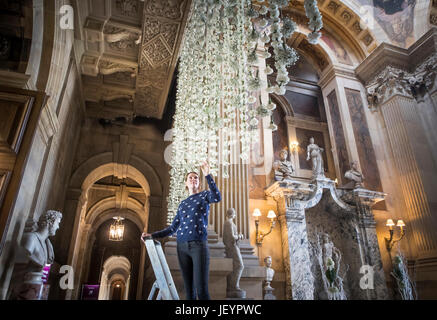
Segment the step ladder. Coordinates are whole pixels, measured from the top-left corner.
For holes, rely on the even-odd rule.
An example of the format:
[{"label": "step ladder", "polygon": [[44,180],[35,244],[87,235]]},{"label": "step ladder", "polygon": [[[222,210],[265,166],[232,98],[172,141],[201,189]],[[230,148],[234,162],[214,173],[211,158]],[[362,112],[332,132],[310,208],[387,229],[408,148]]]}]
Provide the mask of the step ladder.
[{"label": "step ladder", "polygon": [[145,238],[144,241],[152,266],[155,276],[156,280],[153,284],[151,291],[148,297],[148,300],[152,300],[157,290],[159,290],[157,295],[156,300],[179,300],[178,294],[166,260],[162,248],[161,243],[157,241],[150,238]]}]

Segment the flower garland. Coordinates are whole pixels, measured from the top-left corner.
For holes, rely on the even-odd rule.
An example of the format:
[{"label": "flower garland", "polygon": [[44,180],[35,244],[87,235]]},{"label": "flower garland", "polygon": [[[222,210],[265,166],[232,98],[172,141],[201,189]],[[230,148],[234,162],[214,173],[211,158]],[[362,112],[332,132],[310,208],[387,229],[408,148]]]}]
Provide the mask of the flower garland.
[{"label": "flower garland", "polygon": [[[256,106],[259,89],[265,88],[269,93],[284,94],[289,80],[287,67],[293,65],[298,59],[296,51],[288,46],[286,41],[296,29],[296,25],[290,18],[281,19],[281,8],[288,6],[289,0],[270,0],[268,4],[253,6],[251,0],[193,0],[191,11],[181,49],[174,121],[167,223],[171,223],[181,200],[187,196],[184,183],[186,173],[196,170],[205,160],[209,162],[212,174],[216,176],[221,168],[221,175],[225,178],[229,177],[228,168],[235,159],[235,150],[243,162],[249,159],[250,144],[257,141],[259,118],[271,116],[276,105],[270,101],[267,105]],[[311,42],[317,41],[322,23],[316,0],[305,0],[305,11],[310,20],[309,25],[313,32],[308,36]],[[261,81],[260,71],[267,75],[274,73],[270,65],[261,71],[258,67],[259,60],[271,57],[268,46],[272,47],[277,71],[276,84],[272,86]],[[270,130],[278,129],[271,118]],[[260,44],[264,46],[258,50]],[[265,1],[256,0],[261,3]]]}]

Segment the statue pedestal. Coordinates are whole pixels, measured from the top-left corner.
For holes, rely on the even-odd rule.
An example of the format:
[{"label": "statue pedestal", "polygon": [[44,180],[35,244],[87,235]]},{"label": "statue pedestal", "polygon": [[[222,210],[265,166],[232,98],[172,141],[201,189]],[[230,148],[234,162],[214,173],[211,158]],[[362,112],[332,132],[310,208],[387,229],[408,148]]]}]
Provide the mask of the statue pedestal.
[{"label": "statue pedestal", "polygon": [[227,299],[232,298],[241,299],[245,299],[246,297],[246,291],[239,289],[241,290],[227,290],[226,293],[226,297]]},{"label": "statue pedestal", "polygon": [[14,290],[14,299],[21,300],[47,300],[49,292],[50,285],[42,283],[42,278],[43,272],[29,272],[24,275],[23,283],[17,285],[17,286]]},{"label": "statue pedestal", "polygon": [[270,283],[272,282],[265,281],[264,291],[264,295],[263,299],[266,300],[276,300],[276,296],[272,294],[275,289],[270,286]]}]

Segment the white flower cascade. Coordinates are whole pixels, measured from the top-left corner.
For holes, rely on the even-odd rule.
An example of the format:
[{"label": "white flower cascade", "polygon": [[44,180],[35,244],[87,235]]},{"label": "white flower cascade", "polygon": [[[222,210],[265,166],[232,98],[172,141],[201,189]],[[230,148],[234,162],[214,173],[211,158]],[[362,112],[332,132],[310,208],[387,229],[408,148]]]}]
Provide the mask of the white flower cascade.
[{"label": "white flower cascade", "polygon": [[[285,86],[289,81],[287,67],[294,64],[298,58],[296,52],[286,44],[286,40],[296,30],[296,24],[289,18],[281,19],[281,8],[288,5],[288,0],[270,0],[269,4],[254,7],[250,0],[194,0],[181,49],[174,121],[173,136],[167,223],[171,223],[181,200],[187,196],[184,183],[184,176],[191,171],[195,171],[206,159],[209,163],[212,175],[217,176],[220,162],[223,178],[229,177],[228,170],[231,160],[231,151],[237,149],[242,160],[247,161],[249,157],[250,144],[258,139],[258,117],[271,116],[276,106],[273,102],[256,107],[257,98],[255,96],[262,86],[270,93],[285,94]],[[268,48],[259,54],[256,49],[260,43],[272,46],[277,72],[276,85],[272,86],[261,82],[256,65],[259,58],[268,59],[270,55]],[[313,31],[308,38],[318,40],[321,23],[321,16],[315,0],[305,0],[305,11],[310,20],[309,25]],[[257,29],[265,30],[271,22],[270,37],[266,30],[262,36]],[[268,75],[274,71],[268,66],[264,71]],[[276,125],[271,121],[270,129],[276,130]]]}]

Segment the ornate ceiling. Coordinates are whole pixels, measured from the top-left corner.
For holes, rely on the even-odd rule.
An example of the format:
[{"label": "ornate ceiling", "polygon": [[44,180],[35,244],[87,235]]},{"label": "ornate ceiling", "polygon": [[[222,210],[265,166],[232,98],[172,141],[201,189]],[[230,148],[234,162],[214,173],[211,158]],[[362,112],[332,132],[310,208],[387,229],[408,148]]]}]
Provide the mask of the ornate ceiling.
[{"label": "ornate ceiling", "polygon": [[108,119],[109,118],[124,117],[131,119],[135,116],[162,118],[167,98],[177,61],[182,35],[188,15],[191,0],[147,0],[143,1],[135,0],[90,0],[78,2],[79,10],[79,23],[82,27],[80,34],[83,41],[83,54],[81,60],[82,77],[88,116]]},{"label": "ornate ceiling", "polygon": [[[89,0],[77,2],[79,14],[80,35],[82,52],[81,67],[88,116],[109,119],[120,117],[131,119],[137,116],[162,119],[179,52],[182,37],[192,0]],[[319,7],[322,12],[326,26],[337,26],[332,32],[340,34],[342,39],[346,39],[357,56],[362,59],[373,51],[377,45],[375,38],[358,16],[338,0],[318,0]],[[320,71],[324,70],[329,63],[319,46],[310,45],[302,35],[295,35],[290,41],[298,50],[308,52]],[[303,15],[303,0],[293,0],[283,14],[290,15],[299,25],[307,25],[307,20]]]}]

